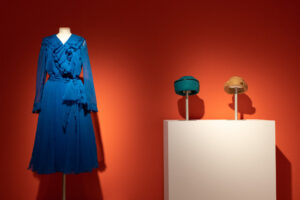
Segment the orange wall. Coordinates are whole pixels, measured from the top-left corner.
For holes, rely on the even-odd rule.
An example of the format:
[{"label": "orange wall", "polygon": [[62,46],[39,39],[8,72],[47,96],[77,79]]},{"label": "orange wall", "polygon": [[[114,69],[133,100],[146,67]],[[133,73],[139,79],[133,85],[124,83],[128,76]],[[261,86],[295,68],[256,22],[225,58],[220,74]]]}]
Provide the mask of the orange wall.
[{"label": "orange wall", "polygon": [[[0,153],[1,157],[0,174],[0,200],[61,199],[61,174],[39,176],[26,169],[31,155],[37,122],[37,115],[31,113],[35,91],[35,78],[38,53],[42,37],[57,33],[59,26],[70,26],[73,33],[83,36],[87,39],[95,85],[99,111],[93,118],[97,136],[102,142],[105,168],[89,174],[73,175],[67,176],[67,199],[96,199],[99,195],[106,200],[163,200],[163,129],[162,120],[167,119],[182,119],[182,99],[174,93],[173,81],[184,75],[192,75],[200,80],[200,93],[192,99],[192,115],[203,119],[233,119],[234,113],[228,104],[232,103],[232,97],[224,92],[223,84],[231,75],[241,75],[247,82],[250,88],[244,97],[244,119],[265,119],[276,120],[277,165],[277,188],[278,200],[300,200],[300,194],[300,151],[299,116],[300,28],[299,3],[288,1],[210,1],[196,3],[184,1],[93,1],[67,1],[36,1],[17,3],[13,1],[1,5],[1,66],[2,70],[1,87],[1,128]],[[256,111],[247,114],[247,106],[252,104]]]}]

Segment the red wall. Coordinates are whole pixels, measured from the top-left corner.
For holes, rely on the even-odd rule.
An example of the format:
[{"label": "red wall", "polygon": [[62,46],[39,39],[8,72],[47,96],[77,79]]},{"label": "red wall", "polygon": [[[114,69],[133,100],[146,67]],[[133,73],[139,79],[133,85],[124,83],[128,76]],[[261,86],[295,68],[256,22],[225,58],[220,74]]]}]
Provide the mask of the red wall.
[{"label": "red wall", "polygon": [[192,75],[200,80],[200,93],[192,99],[191,111],[194,118],[209,119],[232,119],[234,114],[229,105],[232,101],[232,96],[224,93],[223,84],[233,75],[241,75],[249,85],[249,91],[241,97],[241,111],[244,119],[263,119],[276,120],[277,166],[277,188],[278,200],[300,200],[300,154],[299,113],[300,87],[299,83],[300,53],[299,3],[288,1],[212,1],[194,3],[185,1],[170,2],[158,0],[154,1],[52,1],[35,1],[18,3],[11,1],[1,4],[1,66],[2,70],[1,87],[1,128],[0,153],[1,157],[0,174],[0,200],[61,199],[61,174],[39,176],[26,169],[31,155],[38,115],[31,113],[35,91],[35,81],[39,48],[42,37],[57,33],[59,26],[70,26],[73,33],[83,36],[87,39],[99,109],[98,113],[93,116],[99,149],[102,143],[104,159],[102,169],[89,174],[73,175],[67,176],[67,199],[96,199],[100,196],[106,200],[163,200],[163,127],[162,123],[164,119],[182,119],[182,99],[174,93],[173,81],[184,75]]}]

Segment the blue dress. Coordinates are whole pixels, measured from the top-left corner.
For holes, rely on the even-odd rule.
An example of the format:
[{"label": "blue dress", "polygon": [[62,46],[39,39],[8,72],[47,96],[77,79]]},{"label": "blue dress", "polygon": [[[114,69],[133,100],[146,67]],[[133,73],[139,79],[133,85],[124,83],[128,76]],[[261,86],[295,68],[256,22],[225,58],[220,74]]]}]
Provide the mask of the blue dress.
[{"label": "blue dress", "polygon": [[[73,173],[89,172],[98,167],[97,150],[91,116],[91,112],[98,112],[92,73],[88,53],[86,40],[80,36],[72,34],[67,41],[63,44],[56,34],[42,38],[38,61],[36,83],[36,91],[32,113],[39,113],[33,149],[29,165],[27,169],[37,172],[39,174],[47,174],[56,172]],[[78,77],[83,69],[83,81]],[[46,82],[46,73],[50,75]]]}]

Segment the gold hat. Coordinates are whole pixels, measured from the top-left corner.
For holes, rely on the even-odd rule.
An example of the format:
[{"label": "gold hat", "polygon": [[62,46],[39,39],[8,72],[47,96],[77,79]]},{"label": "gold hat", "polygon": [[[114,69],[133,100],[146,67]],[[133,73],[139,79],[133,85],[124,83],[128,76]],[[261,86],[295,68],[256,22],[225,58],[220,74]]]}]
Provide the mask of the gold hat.
[{"label": "gold hat", "polygon": [[238,76],[234,76],[232,77],[226,82],[224,86],[224,90],[229,94],[234,94],[235,92],[235,88],[237,88],[237,93],[243,93],[247,91],[248,90],[248,86],[246,82],[245,83],[244,79]]}]

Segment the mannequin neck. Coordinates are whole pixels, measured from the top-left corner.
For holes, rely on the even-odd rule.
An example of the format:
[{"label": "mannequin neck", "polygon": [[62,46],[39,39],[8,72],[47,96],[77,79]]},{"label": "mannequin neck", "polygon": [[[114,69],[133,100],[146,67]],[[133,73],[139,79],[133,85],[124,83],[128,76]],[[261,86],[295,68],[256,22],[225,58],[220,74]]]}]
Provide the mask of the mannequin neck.
[{"label": "mannequin neck", "polygon": [[56,34],[59,39],[60,39],[63,44],[67,41],[72,34],[69,27],[59,27],[59,33]]},{"label": "mannequin neck", "polygon": [[59,33],[57,34],[63,34],[70,35],[71,33],[71,31],[69,27],[59,27]]}]

